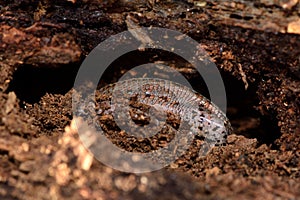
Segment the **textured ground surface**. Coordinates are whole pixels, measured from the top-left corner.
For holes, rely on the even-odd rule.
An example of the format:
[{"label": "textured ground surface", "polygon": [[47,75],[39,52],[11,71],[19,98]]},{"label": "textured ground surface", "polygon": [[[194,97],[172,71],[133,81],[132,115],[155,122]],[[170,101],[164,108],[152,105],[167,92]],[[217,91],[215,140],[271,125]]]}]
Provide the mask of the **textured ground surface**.
[{"label": "textured ground surface", "polygon": [[[11,1],[0,1],[0,151],[0,199],[254,199],[300,199],[300,193],[300,30],[299,26],[300,4],[297,0],[283,1],[207,1],[132,1],[132,5],[125,1],[80,0],[68,1],[37,1],[33,0]],[[223,75],[228,97],[228,116],[234,128],[234,134],[227,138],[228,145],[214,148],[205,158],[199,158],[196,150],[191,147],[187,153],[167,168],[153,173],[139,174],[122,173],[107,167],[96,160],[82,146],[74,125],[71,101],[73,84],[79,66],[88,53],[99,43],[111,35],[128,29],[125,20],[128,15],[141,26],[165,27],[185,33],[197,40],[213,59]],[[142,59],[134,62],[136,55],[129,55],[128,59],[116,61],[102,84],[114,81],[131,66],[146,61]],[[165,61],[182,73],[194,84],[197,76],[189,66],[174,64],[182,62],[161,53]],[[156,61],[155,52],[149,52],[150,61]],[[116,135],[115,140],[123,139]],[[139,76],[133,72],[132,76]]]}]

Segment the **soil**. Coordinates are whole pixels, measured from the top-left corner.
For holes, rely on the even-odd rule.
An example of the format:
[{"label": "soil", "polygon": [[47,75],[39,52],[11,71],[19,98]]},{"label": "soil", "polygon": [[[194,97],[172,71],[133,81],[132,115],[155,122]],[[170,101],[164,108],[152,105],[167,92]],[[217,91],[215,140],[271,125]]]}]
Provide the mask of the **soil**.
[{"label": "soil", "polygon": [[[77,0],[43,1],[31,0],[0,0],[0,152],[0,199],[176,199],[300,199],[300,23],[300,4],[297,0],[277,1],[213,1],[173,0],[167,1],[139,0],[127,1]],[[80,65],[93,48],[110,36],[127,30],[126,20],[129,17],[140,26],[164,27],[182,32],[197,40],[208,53],[221,72],[226,87],[228,106],[227,115],[234,129],[232,134],[228,136],[226,145],[214,147],[206,157],[198,157],[197,140],[191,148],[174,163],[156,172],[136,174],[117,171],[99,162],[83,146],[77,132],[72,109],[73,84]],[[139,53],[135,52],[127,58],[121,58],[112,64],[100,84],[106,84],[115,81],[131,67],[147,61],[157,61],[157,54],[182,74],[194,85],[197,91],[203,90],[201,84],[195,84],[200,77],[190,66],[163,52],[146,52],[148,60],[143,58],[135,59]],[[113,141],[122,143],[122,137],[115,132],[111,136]],[[129,150],[143,151],[141,147],[134,149]]]}]

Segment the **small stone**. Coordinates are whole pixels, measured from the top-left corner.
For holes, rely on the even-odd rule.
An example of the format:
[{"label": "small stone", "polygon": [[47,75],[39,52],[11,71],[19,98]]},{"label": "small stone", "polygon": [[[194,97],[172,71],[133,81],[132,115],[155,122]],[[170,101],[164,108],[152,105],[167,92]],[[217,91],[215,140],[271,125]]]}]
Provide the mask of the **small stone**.
[{"label": "small stone", "polygon": [[21,163],[19,167],[20,171],[26,172],[30,172],[32,170],[36,163],[35,161],[29,160],[30,161],[26,161],[22,163]]},{"label": "small stone", "polygon": [[292,22],[291,21],[288,25],[287,32],[290,33],[296,34],[300,34],[300,19],[297,20]]},{"label": "small stone", "polygon": [[280,2],[280,6],[284,9],[290,10],[292,8],[298,3],[298,0],[281,0]]}]

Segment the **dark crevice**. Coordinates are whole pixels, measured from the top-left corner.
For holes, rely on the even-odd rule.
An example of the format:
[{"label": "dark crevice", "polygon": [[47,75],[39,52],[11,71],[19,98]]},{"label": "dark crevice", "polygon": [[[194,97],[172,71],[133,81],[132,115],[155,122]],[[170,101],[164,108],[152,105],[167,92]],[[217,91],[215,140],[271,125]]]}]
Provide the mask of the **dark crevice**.
[{"label": "dark crevice", "polygon": [[9,153],[9,151],[0,149],[0,155],[8,155]]},{"label": "dark crevice", "polygon": [[[196,90],[205,96],[209,97],[205,83],[197,71],[192,75],[189,73],[173,73],[181,68],[187,67],[188,62],[183,58],[175,53],[169,52],[163,50],[155,49],[146,49],[143,51],[132,51],[125,54],[121,56],[112,62],[105,71],[101,79],[99,87],[105,86],[103,83],[110,83],[118,81],[125,74],[130,75],[131,72],[134,72],[132,77],[142,77],[155,78],[168,79],[172,81],[176,81],[182,84],[186,83],[181,79],[183,78],[189,81],[191,86]],[[156,63],[158,61],[160,62],[156,66],[160,65],[167,66],[171,66],[171,69],[166,67],[160,68],[153,65],[145,66],[149,63]],[[197,76],[197,79],[192,78]],[[137,67],[141,66],[141,68]]]},{"label": "dark crevice", "polygon": [[240,15],[236,14],[230,14],[230,18],[239,19],[240,20],[244,18]]},{"label": "dark crevice", "polygon": [[269,116],[263,116],[255,107],[259,105],[259,101],[256,92],[258,88],[251,83],[246,91],[243,81],[237,79],[230,75],[223,74],[223,78],[226,89],[227,100],[228,106],[227,115],[234,129],[234,133],[238,135],[242,135],[248,138],[255,138],[258,140],[258,144],[265,144],[270,145],[274,148],[276,148],[275,141],[277,139],[281,136],[280,129],[278,126],[278,122],[275,116],[267,115]]},{"label": "dark crevice", "polygon": [[79,66],[79,64],[69,64],[71,65],[60,66],[57,68],[44,68],[36,67],[25,65],[21,67],[15,72],[12,80],[9,86],[8,91],[14,91],[19,99],[21,103],[24,102],[33,104],[39,101],[41,97],[45,95],[46,93],[63,94],[67,93],[73,86],[74,82]]},{"label": "dark crevice", "polygon": [[242,16],[238,14],[233,14],[235,13],[231,14],[230,13],[230,18],[232,18],[240,20],[244,20],[248,21],[253,19],[253,17],[251,16]]}]

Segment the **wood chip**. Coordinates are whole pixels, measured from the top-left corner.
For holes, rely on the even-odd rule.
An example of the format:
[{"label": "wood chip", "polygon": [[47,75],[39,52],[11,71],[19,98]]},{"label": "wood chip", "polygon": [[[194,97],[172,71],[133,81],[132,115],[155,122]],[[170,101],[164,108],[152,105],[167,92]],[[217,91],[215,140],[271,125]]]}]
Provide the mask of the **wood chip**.
[{"label": "wood chip", "polygon": [[7,114],[11,112],[15,106],[16,98],[16,94],[13,92],[9,92],[8,97],[6,104],[5,113]]}]

